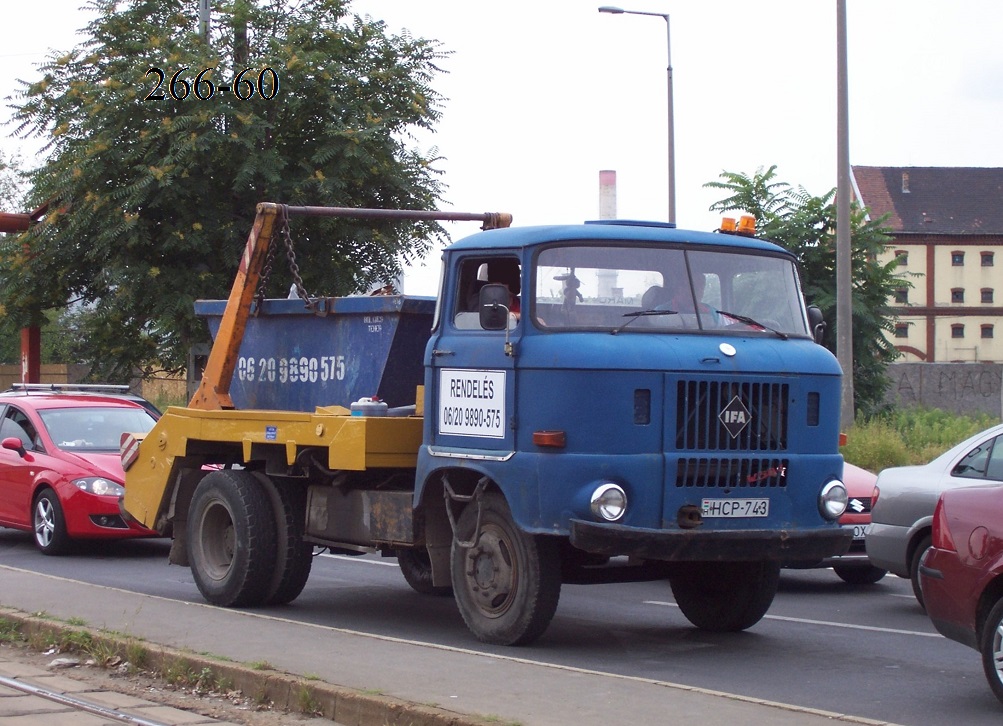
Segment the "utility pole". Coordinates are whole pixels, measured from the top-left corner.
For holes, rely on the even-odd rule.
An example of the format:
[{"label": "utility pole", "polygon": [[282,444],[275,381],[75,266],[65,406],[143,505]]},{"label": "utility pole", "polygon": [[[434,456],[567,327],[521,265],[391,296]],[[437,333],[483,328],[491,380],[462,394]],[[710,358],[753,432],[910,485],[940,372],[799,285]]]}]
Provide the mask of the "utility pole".
[{"label": "utility pole", "polygon": [[836,252],[836,299],[837,357],[843,371],[840,416],[841,430],[846,431],[853,427],[855,414],[854,399],[852,329],[852,268],[850,216],[850,199],[851,193],[849,151],[846,0],[837,0],[837,207]]}]

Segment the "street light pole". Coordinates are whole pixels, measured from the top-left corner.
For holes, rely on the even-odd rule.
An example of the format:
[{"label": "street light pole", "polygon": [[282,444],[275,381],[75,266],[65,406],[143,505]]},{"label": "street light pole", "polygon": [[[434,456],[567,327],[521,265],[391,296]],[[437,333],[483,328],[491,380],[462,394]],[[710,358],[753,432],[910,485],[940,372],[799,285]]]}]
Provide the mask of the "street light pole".
[{"label": "street light pole", "polygon": [[676,221],[675,187],[674,134],[673,81],[671,58],[671,45],[670,18],[669,14],[628,10],[612,6],[603,6],[598,8],[599,13],[642,15],[658,17],[663,18],[666,24],[667,52],[667,147],[668,169],[668,221],[672,223]]},{"label": "street light pole", "polygon": [[837,0],[837,200],[836,251],[836,314],[837,358],[843,371],[840,413],[841,431],[848,431],[854,424],[855,415],[854,392],[852,317],[852,251],[850,207],[851,190],[849,150],[846,0]]}]

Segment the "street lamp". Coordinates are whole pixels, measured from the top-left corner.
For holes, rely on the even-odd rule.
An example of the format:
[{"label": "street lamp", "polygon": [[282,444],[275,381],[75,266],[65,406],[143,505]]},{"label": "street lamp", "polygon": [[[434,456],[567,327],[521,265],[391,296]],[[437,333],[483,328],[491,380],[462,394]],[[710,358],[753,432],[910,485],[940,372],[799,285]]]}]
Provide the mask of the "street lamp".
[{"label": "street lamp", "polygon": [[671,58],[670,16],[666,14],[650,12],[627,10],[613,6],[603,6],[598,8],[600,13],[642,15],[660,17],[664,19],[666,24],[667,50],[667,102],[668,106],[667,125],[668,186],[668,221],[672,223],[676,222],[675,195],[674,149],[673,85]]}]

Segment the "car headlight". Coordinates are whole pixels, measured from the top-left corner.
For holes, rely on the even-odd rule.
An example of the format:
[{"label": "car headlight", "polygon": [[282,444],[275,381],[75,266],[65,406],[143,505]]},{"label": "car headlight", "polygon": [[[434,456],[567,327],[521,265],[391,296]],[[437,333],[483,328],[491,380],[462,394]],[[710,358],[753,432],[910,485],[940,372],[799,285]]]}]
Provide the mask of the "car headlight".
[{"label": "car headlight", "polygon": [[819,510],[823,517],[830,520],[836,520],[845,512],[848,502],[848,496],[847,491],[843,483],[838,480],[831,480],[823,487],[819,496]]},{"label": "car headlight", "polygon": [[102,477],[84,477],[86,478],[75,479],[72,483],[81,490],[93,494],[107,496],[119,496],[124,494],[124,487],[118,483]]},{"label": "car headlight", "polygon": [[611,522],[619,521],[624,515],[627,504],[627,498],[623,489],[615,483],[607,482],[597,487],[591,496],[590,507],[593,514],[596,518]]}]

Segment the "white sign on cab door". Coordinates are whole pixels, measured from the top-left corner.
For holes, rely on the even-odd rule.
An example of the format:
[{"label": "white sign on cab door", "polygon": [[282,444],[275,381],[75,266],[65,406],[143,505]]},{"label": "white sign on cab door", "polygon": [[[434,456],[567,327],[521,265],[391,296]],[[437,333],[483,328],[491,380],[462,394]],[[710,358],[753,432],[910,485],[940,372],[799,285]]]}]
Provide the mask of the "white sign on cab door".
[{"label": "white sign on cab door", "polygon": [[494,438],[505,438],[505,372],[500,370],[440,369],[438,432],[444,434]]}]

